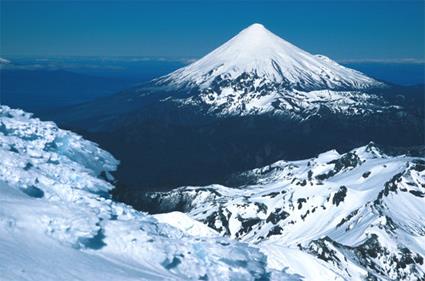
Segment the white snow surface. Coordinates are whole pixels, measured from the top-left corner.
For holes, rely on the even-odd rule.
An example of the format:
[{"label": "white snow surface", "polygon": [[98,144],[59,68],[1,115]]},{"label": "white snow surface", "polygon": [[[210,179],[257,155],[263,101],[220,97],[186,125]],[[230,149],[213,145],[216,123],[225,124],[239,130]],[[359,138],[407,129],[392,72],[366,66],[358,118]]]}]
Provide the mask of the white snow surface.
[{"label": "white snow surface", "polygon": [[192,198],[187,213],[193,218],[215,229],[223,235],[255,245],[268,256],[268,267],[291,274],[304,276],[305,280],[364,280],[372,276],[380,280],[425,280],[425,157],[387,156],[372,143],[366,146],[355,149],[345,154],[340,154],[334,150],[319,155],[311,159],[290,162],[280,161],[274,164],[243,173],[239,176],[248,180],[249,184],[234,188],[218,185],[213,185],[202,187],[184,187],[162,194],[162,201],[170,200],[176,204],[177,198]]},{"label": "white snow surface", "polygon": [[335,150],[323,153],[312,159],[288,162],[283,161],[239,175],[252,180],[250,184],[237,188],[215,185],[204,187],[184,187],[164,194],[164,200],[173,200],[183,193],[192,197],[191,208],[186,214],[174,212],[152,216],[110,199],[108,193],[113,187],[111,173],[119,163],[112,155],[72,132],[59,129],[54,123],[41,121],[22,111],[0,106],[0,280],[205,280],[364,280],[372,277],[381,280],[423,280],[425,276],[425,211],[425,158],[403,156],[388,156],[371,144],[341,155]]},{"label": "white snow surface", "polygon": [[181,212],[176,211],[168,213],[165,213],[153,215],[153,217],[159,221],[159,222],[168,224],[173,226],[180,230],[193,236],[210,237],[215,237],[219,236],[219,233],[202,223],[193,219],[187,215]]},{"label": "white snow surface", "polygon": [[173,214],[178,221],[190,225],[182,228],[187,232],[191,225],[199,230],[195,237],[167,224],[161,223],[152,216],[137,211],[125,204],[113,202],[106,193],[114,187],[104,178],[113,179],[109,173],[115,169],[118,163],[113,156],[96,145],[71,132],[59,129],[53,122],[43,122],[22,111],[0,106],[0,281],[25,280],[225,280],[258,280],[272,274],[283,281],[289,275],[279,272],[269,272],[266,266],[266,257],[259,250],[244,243],[215,235],[183,214]]},{"label": "white snow surface", "polygon": [[274,89],[264,92],[258,92],[256,91],[248,92],[243,88],[239,89],[235,89],[231,87],[226,87],[216,91],[209,91],[200,93],[199,95],[181,99],[175,97],[174,101],[179,104],[193,106],[207,106],[206,112],[220,117],[231,116],[237,116],[258,115],[272,112],[277,115],[286,116],[299,120],[306,120],[312,116],[316,115],[321,108],[326,108],[334,114],[339,114],[349,116],[365,116],[379,112],[387,112],[394,109],[402,109],[399,107],[387,104],[379,96],[356,91],[344,91],[324,90],[310,91],[308,92],[296,90],[278,90]]},{"label": "white snow surface", "polygon": [[213,80],[218,77],[234,79],[245,73],[254,74],[271,82],[287,84],[291,86],[298,86],[304,88],[312,88],[329,89],[342,88],[363,89],[382,85],[383,84],[357,71],[344,67],[322,55],[313,55],[297,47],[272,33],[261,24],[255,23],[245,29],[228,41],[199,60],[160,79],[161,83],[168,82],[176,86],[196,85],[202,88],[208,88]]}]

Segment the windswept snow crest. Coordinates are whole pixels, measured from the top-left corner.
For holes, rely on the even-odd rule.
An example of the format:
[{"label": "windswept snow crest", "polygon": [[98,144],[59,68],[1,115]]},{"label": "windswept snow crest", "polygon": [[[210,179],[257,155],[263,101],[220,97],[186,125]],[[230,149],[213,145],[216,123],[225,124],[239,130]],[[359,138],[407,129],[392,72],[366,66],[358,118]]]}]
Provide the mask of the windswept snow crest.
[{"label": "windswept snow crest", "polygon": [[[203,232],[188,234],[170,225],[161,223],[152,216],[139,212],[127,205],[112,201],[107,193],[113,188],[111,173],[119,163],[112,155],[90,142],[71,132],[59,129],[53,122],[43,122],[22,111],[0,106],[0,280],[131,280],[266,280],[270,274],[283,279],[290,275],[278,272],[270,272],[266,267],[266,257],[257,249],[240,242],[214,235],[214,230],[207,231],[208,227],[202,226]],[[193,221],[184,214],[178,214],[179,220],[186,223]]]}]

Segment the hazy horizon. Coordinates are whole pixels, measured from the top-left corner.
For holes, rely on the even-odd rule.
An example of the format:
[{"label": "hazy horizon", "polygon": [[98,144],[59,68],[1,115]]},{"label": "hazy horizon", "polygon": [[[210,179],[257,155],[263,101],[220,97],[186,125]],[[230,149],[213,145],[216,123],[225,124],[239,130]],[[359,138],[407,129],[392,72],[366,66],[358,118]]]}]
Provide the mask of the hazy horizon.
[{"label": "hazy horizon", "polygon": [[337,61],[425,62],[424,48],[424,10],[422,1],[358,2],[274,2],[258,3],[246,1],[228,3],[204,1],[176,2],[59,2],[27,2],[1,1],[0,57],[30,56],[34,57],[81,56],[120,57],[124,56],[178,58],[199,58],[220,45],[254,22],[260,22],[273,32],[290,42],[311,53],[326,55]]}]

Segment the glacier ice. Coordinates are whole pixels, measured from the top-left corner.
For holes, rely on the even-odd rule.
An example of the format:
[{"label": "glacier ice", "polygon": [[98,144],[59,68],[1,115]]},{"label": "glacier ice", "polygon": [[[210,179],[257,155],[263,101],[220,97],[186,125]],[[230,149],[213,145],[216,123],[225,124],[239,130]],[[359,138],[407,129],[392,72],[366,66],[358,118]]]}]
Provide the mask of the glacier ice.
[{"label": "glacier ice", "polygon": [[[97,280],[101,279],[120,280],[257,280],[268,277],[272,272],[267,269],[266,256],[257,249],[246,244],[218,236],[199,233],[193,236],[167,224],[161,223],[153,217],[135,210],[127,205],[112,201],[107,193],[114,187],[111,183],[101,178],[101,174],[110,174],[119,163],[112,155],[74,133],[59,129],[53,122],[43,122],[22,111],[1,106],[0,112],[0,280]],[[178,218],[185,222],[193,220],[181,213]],[[274,271],[273,276],[288,276]]]}]

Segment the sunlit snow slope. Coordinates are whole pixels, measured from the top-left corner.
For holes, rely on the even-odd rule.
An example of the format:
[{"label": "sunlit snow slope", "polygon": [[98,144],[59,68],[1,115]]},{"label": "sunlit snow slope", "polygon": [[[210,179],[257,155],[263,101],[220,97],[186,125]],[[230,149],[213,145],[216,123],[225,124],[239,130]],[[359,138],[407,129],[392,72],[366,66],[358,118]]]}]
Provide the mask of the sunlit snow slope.
[{"label": "sunlit snow slope", "polygon": [[166,78],[176,84],[192,84],[202,87],[209,87],[215,78],[220,77],[234,79],[243,74],[252,74],[276,83],[284,83],[289,86],[305,88],[323,88],[327,89],[340,88],[349,88],[360,89],[380,85],[377,81],[357,71],[342,66],[326,57],[318,55],[313,55],[295,46],[267,30],[263,25],[256,23],[243,30],[227,42],[202,58],[188,66],[171,73]]},{"label": "sunlit snow slope", "polygon": [[342,155],[333,150],[319,155],[315,158],[299,161],[287,162],[283,161],[238,175],[233,180],[241,183],[240,188],[231,188],[219,185],[200,187],[183,187],[167,193],[152,193],[149,198],[159,210],[180,209],[223,235],[255,245],[268,256],[269,267],[302,275],[308,280],[425,280],[425,159],[405,156],[389,157],[372,143]]},{"label": "sunlit snow slope", "polygon": [[[153,217],[137,211],[126,205],[109,200],[108,191],[114,187],[104,179],[112,179],[109,172],[115,169],[118,163],[111,155],[92,143],[71,132],[59,129],[54,123],[41,121],[22,111],[0,106],[0,280],[8,281],[19,280],[217,280],[262,280],[272,275],[285,280],[289,275],[267,271],[266,258],[258,249],[216,235],[204,225],[205,232],[198,231],[192,236],[170,225],[160,223]],[[200,224],[183,214],[178,214],[178,219],[186,224]]]}]

